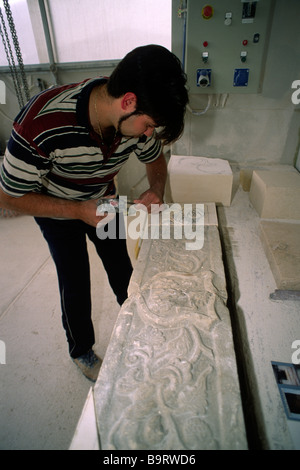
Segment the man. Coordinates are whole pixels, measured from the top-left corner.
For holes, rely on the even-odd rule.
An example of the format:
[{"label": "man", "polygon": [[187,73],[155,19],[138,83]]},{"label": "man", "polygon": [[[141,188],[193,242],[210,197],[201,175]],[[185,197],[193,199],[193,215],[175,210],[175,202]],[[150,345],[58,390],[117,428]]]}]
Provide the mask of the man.
[{"label": "man", "polygon": [[[179,61],[171,52],[161,46],[151,45],[137,48],[125,56],[109,78],[88,79],[80,83],[51,88],[32,98],[16,117],[0,175],[0,206],[34,216],[47,242],[57,270],[61,300],[62,320],[66,333],[71,358],[89,379],[95,381],[102,361],[96,356],[92,348],[95,340],[91,312],[89,261],[86,245],[86,235],[93,241],[107,273],[110,284],[120,305],[127,299],[127,289],[132,270],[124,238],[99,240],[95,228],[103,217],[96,215],[97,199],[114,193],[113,179],[132,152],[146,165],[149,187],[135,202],[143,204],[150,210],[152,204],[162,204],[167,171],[161,142],[171,143],[182,134],[185,110],[188,99],[185,86],[186,80]],[[157,135],[155,127],[160,127]]]}]

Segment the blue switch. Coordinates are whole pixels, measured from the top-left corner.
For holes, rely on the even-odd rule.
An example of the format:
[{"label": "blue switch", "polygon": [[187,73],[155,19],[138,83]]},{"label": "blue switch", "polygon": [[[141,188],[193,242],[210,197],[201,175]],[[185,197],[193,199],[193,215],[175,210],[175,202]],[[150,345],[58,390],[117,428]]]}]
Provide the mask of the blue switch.
[{"label": "blue switch", "polygon": [[233,86],[239,87],[246,86],[248,85],[249,73],[249,69],[235,69],[234,72]]}]

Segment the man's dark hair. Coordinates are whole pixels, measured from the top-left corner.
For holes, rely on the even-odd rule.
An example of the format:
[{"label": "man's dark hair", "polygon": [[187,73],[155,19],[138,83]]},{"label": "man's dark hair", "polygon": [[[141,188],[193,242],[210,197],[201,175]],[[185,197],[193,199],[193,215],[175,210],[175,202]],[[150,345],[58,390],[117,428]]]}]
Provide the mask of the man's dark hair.
[{"label": "man's dark hair", "polygon": [[170,143],[178,139],[183,132],[184,124],[184,118],[188,97],[186,86],[186,76],[182,69],[180,61],[174,54],[164,47],[157,45],[149,45],[139,47],[130,52],[122,59],[113,72],[108,81],[107,86],[108,93],[116,99],[128,92],[133,92],[137,98],[137,106],[135,114],[146,114],[152,118],[157,126],[163,128],[157,137],[161,139],[166,143]]}]

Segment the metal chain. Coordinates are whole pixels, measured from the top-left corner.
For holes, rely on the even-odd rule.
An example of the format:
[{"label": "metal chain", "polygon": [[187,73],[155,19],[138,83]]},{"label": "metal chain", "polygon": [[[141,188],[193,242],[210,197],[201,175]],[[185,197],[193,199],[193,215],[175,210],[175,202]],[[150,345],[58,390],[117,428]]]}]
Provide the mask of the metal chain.
[{"label": "metal chain", "polygon": [[27,102],[30,98],[30,96],[27,81],[24,67],[23,60],[20,48],[17,34],[13,18],[8,0],[3,0],[3,2],[7,18],[8,23],[9,25],[12,38],[19,66],[19,70],[23,84],[24,93],[27,100]]},{"label": "metal chain", "polygon": [[29,100],[30,96],[26,77],[24,67],[23,60],[20,48],[17,34],[14,22],[9,3],[9,0],[3,0],[4,5],[12,37],[20,69],[22,79],[23,83],[24,91],[26,99]]},{"label": "metal chain", "polygon": [[[20,80],[17,68],[16,67],[7,31],[4,19],[1,8],[0,9],[0,17],[1,21],[0,25],[0,33],[4,47],[11,74],[16,92],[16,93],[20,108],[24,107],[24,103],[22,93]],[[2,22],[2,28],[1,26]]]}]

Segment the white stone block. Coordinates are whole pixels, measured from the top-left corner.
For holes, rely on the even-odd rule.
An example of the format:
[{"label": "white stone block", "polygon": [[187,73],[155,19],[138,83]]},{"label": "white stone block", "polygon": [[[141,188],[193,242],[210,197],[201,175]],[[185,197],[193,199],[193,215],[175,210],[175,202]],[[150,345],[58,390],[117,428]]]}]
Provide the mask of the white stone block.
[{"label": "white stone block", "polygon": [[174,202],[187,203],[202,203],[206,202],[220,204],[225,206],[229,206],[231,202],[233,175],[231,168],[227,160],[212,158],[189,156],[178,156],[172,155],[168,165],[171,195]]},{"label": "white stone block", "polygon": [[296,171],[259,170],[253,173],[249,196],[250,200],[260,217],[274,219],[295,219],[300,220],[300,174]]}]

